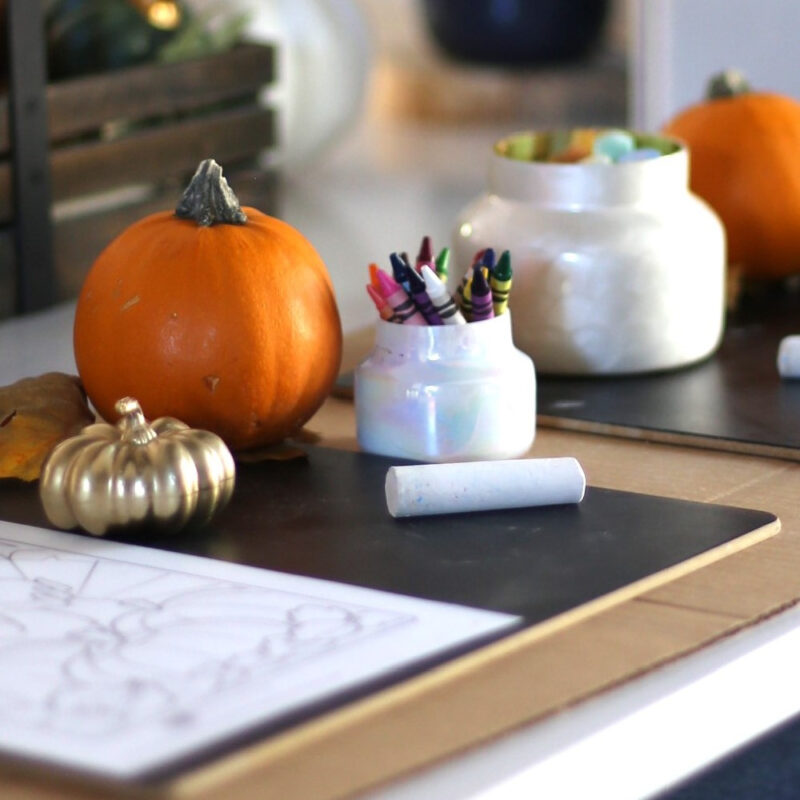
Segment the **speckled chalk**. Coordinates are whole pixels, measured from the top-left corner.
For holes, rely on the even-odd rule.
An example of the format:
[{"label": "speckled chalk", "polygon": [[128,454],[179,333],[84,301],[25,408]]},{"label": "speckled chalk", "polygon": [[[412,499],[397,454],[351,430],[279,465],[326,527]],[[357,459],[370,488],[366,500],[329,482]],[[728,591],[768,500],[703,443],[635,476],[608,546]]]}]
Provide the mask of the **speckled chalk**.
[{"label": "speckled chalk", "polygon": [[578,504],[584,496],[586,485],[585,474],[577,460],[571,457],[463,462],[391,467],[387,472],[385,486],[387,506],[392,517],[418,516],[563,504]]},{"label": "speckled chalk", "polygon": [[791,335],[782,339],[779,345],[777,357],[777,366],[779,374],[785,378],[800,378],[800,335]]}]

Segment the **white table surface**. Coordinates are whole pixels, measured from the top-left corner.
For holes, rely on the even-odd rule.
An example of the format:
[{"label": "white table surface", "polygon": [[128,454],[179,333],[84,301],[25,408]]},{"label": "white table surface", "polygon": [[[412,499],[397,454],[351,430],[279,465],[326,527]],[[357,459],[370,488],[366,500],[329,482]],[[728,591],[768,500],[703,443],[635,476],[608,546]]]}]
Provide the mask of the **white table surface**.
[{"label": "white table surface", "polygon": [[[800,609],[795,607],[751,628],[549,718],[365,796],[365,800],[488,800],[525,797],[570,798],[638,798],[649,797],[800,711]],[[416,248],[422,234],[431,235],[437,248],[447,243],[455,213],[482,189],[486,151],[502,130],[490,127],[466,130],[412,128],[399,130],[366,122],[320,162],[285,178],[281,215],[308,235],[331,269],[346,333],[370,325],[375,313],[364,293],[369,261],[385,262],[390,251]],[[71,339],[74,303],[66,303],[47,311],[0,322],[0,385],[51,370],[75,372]]]}]

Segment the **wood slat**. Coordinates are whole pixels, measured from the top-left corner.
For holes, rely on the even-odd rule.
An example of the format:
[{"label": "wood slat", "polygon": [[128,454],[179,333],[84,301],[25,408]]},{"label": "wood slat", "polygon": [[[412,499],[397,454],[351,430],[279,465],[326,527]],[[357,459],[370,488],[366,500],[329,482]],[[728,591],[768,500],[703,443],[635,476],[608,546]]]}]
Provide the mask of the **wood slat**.
[{"label": "wood slat", "polygon": [[[171,64],[148,65],[67,80],[49,84],[46,90],[49,140],[58,142],[88,131],[98,130],[105,122],[116,120],[138,120],[187,112],[229,99],[254,96],[260,88],[274,80],[274,50],[271,46],[247,44],[222,54]],[[4,95],[0,100],[0,153],[9,151],[8,100]]]},{"label": "wood slat", "polygon": [[[56,201],[107,190],[132,183],[145,183],[185,174],[193,170],[203,158],[212,157],[224,165],[250,157],[274,144],[274,111],[255,105],[227,111],[151,129],[146,129],[120,140],[67,146],[52,151],[51,158],[53,197]],[[0,222],[13,219],[10,164],[0,163]]]}]

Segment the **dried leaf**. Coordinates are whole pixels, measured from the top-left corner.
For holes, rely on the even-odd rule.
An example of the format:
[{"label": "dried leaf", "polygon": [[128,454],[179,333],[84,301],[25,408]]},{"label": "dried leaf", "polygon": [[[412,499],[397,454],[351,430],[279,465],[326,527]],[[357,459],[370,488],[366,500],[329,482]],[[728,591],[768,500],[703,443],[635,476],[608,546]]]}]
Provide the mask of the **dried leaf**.
[{"label": "dried leaf", "polygon": [[277,443],[258,448],[235,452],[234,457],[238,463],[258,463],[264,461],[286,461],[301,458],[307,458],[307,452],[301,445],[317,444],[322,438],[319,434],[306,428],[301,428],[287,439]]},{"label": "dried leaf", "polygon": [[250,464],[266,461],[284,461],[293,460],[299,458],[307,458],[307,452],[301,448],[285,441],[275,444],[259,448],[255,448],[244,451],[238,451],[234,453],[234,457],[237,462]]},{"label": "dried leaf", "polygon": [[33,378],[26,378],[8,386],[0,387],[0,478],[14,478],[30,481],[38,479],[44,458],[58,442],[75,434],[96,419],[86,403],[86,396],[78,377],[61,373],[49,373]]}]

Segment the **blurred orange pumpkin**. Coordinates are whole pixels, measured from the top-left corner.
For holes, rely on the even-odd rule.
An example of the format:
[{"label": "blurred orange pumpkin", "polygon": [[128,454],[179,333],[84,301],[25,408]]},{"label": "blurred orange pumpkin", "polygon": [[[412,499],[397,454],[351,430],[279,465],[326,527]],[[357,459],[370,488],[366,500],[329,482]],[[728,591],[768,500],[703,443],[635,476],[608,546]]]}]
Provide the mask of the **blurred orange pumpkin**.
[{"label": "blurred orange pumpkin", "polygon": [[210,430],[220,435],[232,449],[245,449],[274,443],[298,430],[317,411],[333,385],[340,365],[342,340],[340,321],[330,277],[319,255],[303,235],[286,223],[251,208],[241,209],[215,161],[202,162],[175,213],[165,212],[150,215],[124,230],[98,257],[87,276],[78,300],[74,328],[74,350],[79,373],[89,397],[102,417],[114,420],[114,405],[121,397],[136,396],[147,418],[174,416],[192,427]]},{"label": "blurred orange pumpkin", "polygon": [[800,103],[782,94],[751,91],[738,73],[729,70],[711,81],[708,99],[681,112],[665,126],[664,131],[685,141],[689,145],[691,189],[711,205],[723,221],[727,233],[729,263],[738,267],[743,275],[760,278],[777,278],[800,272]]}]

